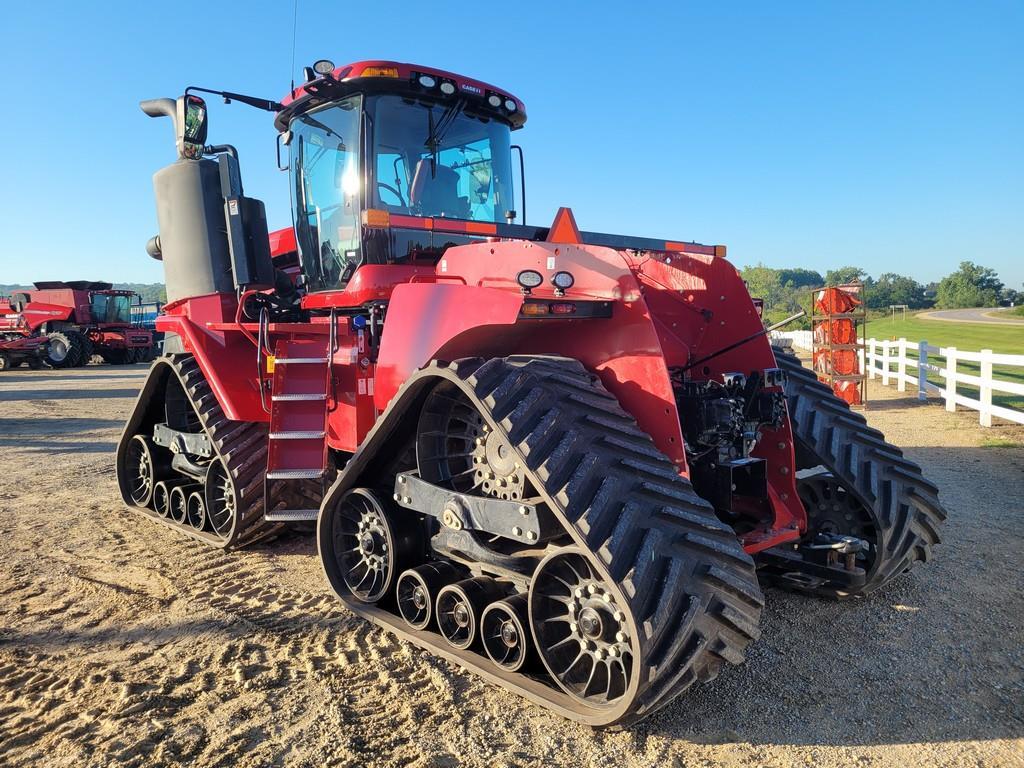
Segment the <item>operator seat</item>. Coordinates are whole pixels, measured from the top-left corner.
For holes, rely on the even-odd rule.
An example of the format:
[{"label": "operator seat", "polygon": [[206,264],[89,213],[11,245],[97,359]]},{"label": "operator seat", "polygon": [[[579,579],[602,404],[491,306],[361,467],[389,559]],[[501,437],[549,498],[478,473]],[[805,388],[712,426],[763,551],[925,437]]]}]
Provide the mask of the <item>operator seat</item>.
[{"label": "operator seat", "polygon": [[435,174],[431,175],[431,160],[426,158],[420,160],[417,164],[410,187],[409,198],[410,206],[421,209],[423,215],[448,216],[459,218],[470,218],[470,208],[468,198],[458,196],[458,174],[450,168],[438,163]]}]

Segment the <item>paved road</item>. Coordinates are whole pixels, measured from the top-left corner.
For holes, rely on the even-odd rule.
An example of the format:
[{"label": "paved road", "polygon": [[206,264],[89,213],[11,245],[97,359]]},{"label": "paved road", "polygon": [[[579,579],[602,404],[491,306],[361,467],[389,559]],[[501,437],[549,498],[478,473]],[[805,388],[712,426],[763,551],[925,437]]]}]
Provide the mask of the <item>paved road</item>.
[{"label": "paved road", "polygon": [[980,308],[939,310],[928,312],[923,312],[918,315],[921,319],[1000,325],[1013,325],[1024,326],[1024,319],[1017,315],[1008,315],[1006,309]]}]

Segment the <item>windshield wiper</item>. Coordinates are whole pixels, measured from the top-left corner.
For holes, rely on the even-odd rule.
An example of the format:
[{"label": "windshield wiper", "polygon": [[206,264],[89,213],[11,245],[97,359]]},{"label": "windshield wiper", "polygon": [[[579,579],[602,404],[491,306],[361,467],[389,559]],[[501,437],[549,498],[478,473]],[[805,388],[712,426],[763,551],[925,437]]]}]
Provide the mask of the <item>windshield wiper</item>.
[{"label": "windshield wiper", "polygon": [[433,116],[433,107],[428,108],[428,135],[425,145],[431,154],[431,177],[435,179],[439,149],[446,134],[457,117],[461,114],[465,107],[465,99],[459,99],[445,109],[439,121],[435,124]]}]

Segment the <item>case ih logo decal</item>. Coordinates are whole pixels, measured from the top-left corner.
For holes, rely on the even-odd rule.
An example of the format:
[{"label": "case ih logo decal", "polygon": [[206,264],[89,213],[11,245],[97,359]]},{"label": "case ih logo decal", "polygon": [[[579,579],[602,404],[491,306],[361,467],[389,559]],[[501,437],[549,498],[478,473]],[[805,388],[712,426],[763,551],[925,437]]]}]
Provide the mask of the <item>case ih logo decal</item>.
[{"label": "case ih logo decal", "polygon": [[463,83],[461,86],[462,90],[470,92],[477,95],[482,95],[483,93],[482,89],[472,85]]}]

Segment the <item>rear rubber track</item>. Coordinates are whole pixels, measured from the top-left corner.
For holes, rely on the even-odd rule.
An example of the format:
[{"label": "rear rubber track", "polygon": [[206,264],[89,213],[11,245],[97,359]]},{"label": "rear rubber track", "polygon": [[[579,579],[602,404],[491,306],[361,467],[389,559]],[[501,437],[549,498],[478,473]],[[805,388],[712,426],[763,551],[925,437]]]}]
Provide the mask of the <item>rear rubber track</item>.
[{"label": "rear rubber track", "polygon": [[939,528],[948,515],[939,501],[937,487],[925,479],[919,466],[905,457],[899,448],[886,441],[883,433],[869,426],[862,415],[855,412],[795,356],[778,348],[773,348],[778,366],[787,373],[786,399],[795,439],[797,470],[823,466],[858,496],[869,509],[876,525],[879,538],[875,561],[868,573],[865,585],[853,594],[827,586],[808,590],[821,596],[839,598],[868,595],[917,564],[931,560],[933,547],[940,542]]},{"label": "rear rubber track", "polygon": [[[482,361],[469,359],[446,366],[434,363],[412,377],[435,376],[455,382],[489,423],[508,440],[533,485],[572,538],[625,605],[639,643],[631,688],[607,710],[583,706],[552,686],[547,697],[520,688],[516,676],[498,673],[498,681],[575,719],[595,725],[627,726],[659,709],[699,681],[712,680],[724,665],[742,663],[746,647],[759,636],[758,624],[764,603],[752,559],[741,547],[732,528],[718,520],[714,512],[599,381],[574,359],[524,356]],[[414,641],[450,658],[453,652],[438,635],[415,634]],[[464,655],[459,661],[494,680],[498,668],[467,664]],[[363,606],[346,601],[358,614]]]},{"label": "rear rubber track", "polygon": [[[211,439],[215,452],[229,472],[236,494],[236,523],[227,537],[221,537],[211,532],[201,531],[161,518],[150,508],[132,507],[161,523],[213,546],[228,549],[244,547],[278,533],[285,526],[264,520],[264,480],[266,469],[268,445],[268,427],[267,423],[233,421],[226,417],[199,366],[191,355],[170,355],[158,359],[154,366],[165,365],[171,369],[169,375],[177,376],[205,431]],[[136,408],[147,406],[140,401]],[[275,499],[275,506],[283,500]],[[127,432],[122,441],[130,437]]]}]

